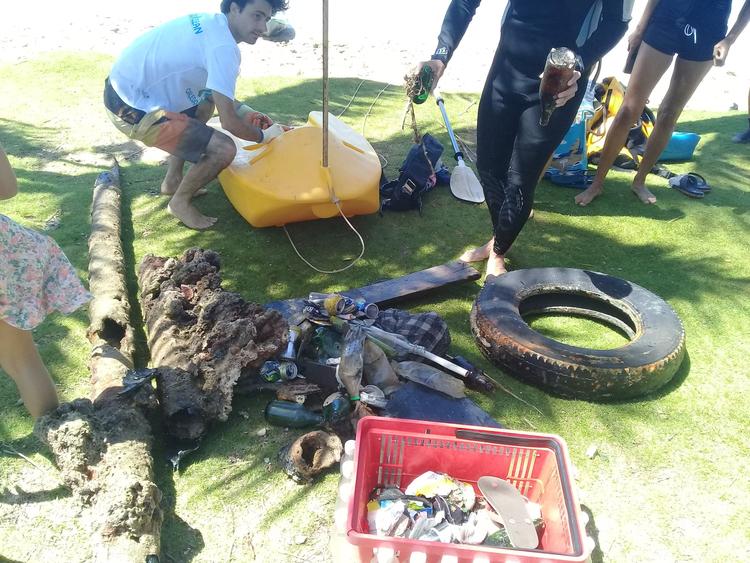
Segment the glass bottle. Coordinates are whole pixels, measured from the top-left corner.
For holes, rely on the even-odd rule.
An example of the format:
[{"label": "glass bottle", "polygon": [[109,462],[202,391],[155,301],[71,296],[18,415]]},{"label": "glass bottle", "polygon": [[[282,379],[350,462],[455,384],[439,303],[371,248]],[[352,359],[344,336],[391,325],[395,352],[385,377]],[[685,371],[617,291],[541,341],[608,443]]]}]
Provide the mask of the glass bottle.
[{"label": "glass bottle", "polygon": [[574,75],[576,64],[576,54],[566,47],[561,48],[553,48],[548,55],[540,85],[540,92],[541,114],[539,122],[541,126],[547,126],[551,116],[556,108],[557,95],[569,88],[568,83]]}]

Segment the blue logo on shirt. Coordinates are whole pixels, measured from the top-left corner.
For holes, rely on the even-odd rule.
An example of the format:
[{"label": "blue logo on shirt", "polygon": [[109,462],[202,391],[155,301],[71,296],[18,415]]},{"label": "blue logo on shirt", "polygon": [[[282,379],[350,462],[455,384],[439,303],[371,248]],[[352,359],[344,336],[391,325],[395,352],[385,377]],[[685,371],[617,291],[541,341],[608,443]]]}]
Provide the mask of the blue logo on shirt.
[{"label": "blue logo on shirt", "polygon": [[193,105],[197,105],[199,104],[201,100],[194,92],[191,88],[187,88],[186,90],[186,94],[188,98]]},{"label": "blue logo on shirt", "polygon": [[201,21],[201,16],[197,14],[194,14],[189,16],[191,24],[194,34],[198,34],[203,33],[203,28],[202,30],[200,19]]}]

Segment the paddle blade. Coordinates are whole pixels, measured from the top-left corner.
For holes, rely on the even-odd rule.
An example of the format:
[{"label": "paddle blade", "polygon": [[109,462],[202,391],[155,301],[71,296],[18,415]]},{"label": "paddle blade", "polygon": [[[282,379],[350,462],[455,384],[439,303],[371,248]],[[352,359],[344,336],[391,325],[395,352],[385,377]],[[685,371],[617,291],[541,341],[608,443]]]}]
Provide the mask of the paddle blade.
[{"label": "paddle blade", "polygon": [[460,161],[458,166],[455,167],[451,175],[450,186],[451,191],[456,198],[473,203],[483,203],[485,200],[482,187],[473,170]]}]

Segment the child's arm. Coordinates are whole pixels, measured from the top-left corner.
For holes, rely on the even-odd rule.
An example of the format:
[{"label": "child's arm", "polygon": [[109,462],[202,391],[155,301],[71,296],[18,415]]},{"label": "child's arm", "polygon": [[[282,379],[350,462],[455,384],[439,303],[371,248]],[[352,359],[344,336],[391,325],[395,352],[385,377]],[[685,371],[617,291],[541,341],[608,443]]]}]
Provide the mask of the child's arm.
[{"label": "child's arm", "polygon": [[0,200],[10,198],[16,195],[17,191],[17,180],[5,153],[0,146]]}]

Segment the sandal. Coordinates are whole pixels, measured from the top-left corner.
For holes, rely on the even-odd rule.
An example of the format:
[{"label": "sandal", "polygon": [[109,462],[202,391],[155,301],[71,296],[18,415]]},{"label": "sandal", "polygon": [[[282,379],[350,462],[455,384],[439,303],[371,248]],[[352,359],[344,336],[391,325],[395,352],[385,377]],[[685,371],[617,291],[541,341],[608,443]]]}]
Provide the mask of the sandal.
[{"label": "sandal", "polygon": [[[701,181],[692,174],[682,174],[674,177],[669,180],[669,186],[689,197],[697,199],[705,197],[705,191],[699,187]],[[705,180],[704,180],[702,185],[706,187]]]},{"label": "sandal", "polygon": [[686,175],[696,178],[696,187],[706,193],[711,192],[712,188],[706,181],[704,177],[697,173],[691,172]]}]

